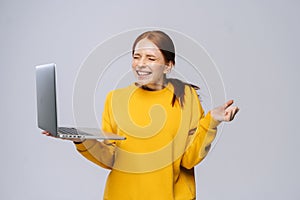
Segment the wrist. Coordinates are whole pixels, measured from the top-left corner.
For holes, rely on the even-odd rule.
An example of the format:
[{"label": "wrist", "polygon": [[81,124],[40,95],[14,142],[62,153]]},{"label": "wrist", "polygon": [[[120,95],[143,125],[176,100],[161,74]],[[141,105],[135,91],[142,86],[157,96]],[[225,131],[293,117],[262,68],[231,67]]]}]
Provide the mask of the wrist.
[{"label": "wrist", "polygon": [[209,115],[211,119],[210,126],[211,127],[213,128],[218,126],[222,121],[221,121],[217,119],[216,118],[213,114],[212,112],[214,111],[211,111],[207,114]]},{"label": "wrist", "polygon": [[86,139],[82,139],[84,140],[77,141],[73,141],[74,144],[79,144],[83,143]]}]

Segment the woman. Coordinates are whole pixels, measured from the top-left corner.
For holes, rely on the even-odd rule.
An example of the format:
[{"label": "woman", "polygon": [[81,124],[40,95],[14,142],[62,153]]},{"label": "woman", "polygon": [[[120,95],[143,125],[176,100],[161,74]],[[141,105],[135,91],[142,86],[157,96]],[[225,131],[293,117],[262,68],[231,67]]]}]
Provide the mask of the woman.
[{"label": "woman", "polygon": [[138,81],[130,86],[112,91],[107,96],[102,119],[102,129],[107,132],[111,132],[127,137],[125,141],[108,141],[100,142],[95,140],[75,141],[76,149],[86,158],[100,166],[111,170],[107,180],[104,199],[111,200],[185,200],[196,199],[195,187],[194,167],[206,156],[215,137],[218,125],[223,121],[231,121],[238,111],[237,107],[232,106],[233,100],[229,101],[222,106],[213,109],[205,115],[195,91],[197,87],[179,80],[166,78],[166,74],[170,72],[175,64],[175,50],[173,42],[168,35],[160,31],[149,31],[140,35],[133,44],[132,53],[132,69]]}]

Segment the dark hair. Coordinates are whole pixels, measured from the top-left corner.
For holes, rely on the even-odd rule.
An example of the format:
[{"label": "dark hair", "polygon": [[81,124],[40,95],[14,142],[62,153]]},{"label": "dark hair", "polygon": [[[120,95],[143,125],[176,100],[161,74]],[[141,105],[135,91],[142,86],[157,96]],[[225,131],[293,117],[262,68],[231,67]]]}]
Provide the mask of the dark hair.
[{"label": "dark hair", "polygon": [[158,48],[161,52],[164,58],[166,63],[172,62],[173,65],[175,65],[175,48],[173,43],[171,39],[168,35],[161,31],[147,31],[137,37],[133,45],[132,50],[132,55],[134,55],[135,48],[138,42],[143,39],[147,39],[154,43]]},{"label": "dark hair", "polygon": [[[143,39],[147,39],[154,43],[158,48],[161,52],[163,56],[166,63],[170,63],[171,62],[174,66],[175,64],[175,47],[173,42],[171,38],[165,33],[161,31],[156,30],[154,31],[149,31],[145,32],[138,36],[133,44],[132,51],[132,55],[134,55],[135,49],[136,46],[139,41]],[[174,88],[174,92],[172,100],[172,105],[173,107],[177,99],[178,100],[181,106],[182,108],[184,104],[185,86],[187,85],[197,90],[200,88],[196,86],[188,83],[186,83],[178,79],[168,78],[165,79],[166,83],[170,83],[172,84]]]}]

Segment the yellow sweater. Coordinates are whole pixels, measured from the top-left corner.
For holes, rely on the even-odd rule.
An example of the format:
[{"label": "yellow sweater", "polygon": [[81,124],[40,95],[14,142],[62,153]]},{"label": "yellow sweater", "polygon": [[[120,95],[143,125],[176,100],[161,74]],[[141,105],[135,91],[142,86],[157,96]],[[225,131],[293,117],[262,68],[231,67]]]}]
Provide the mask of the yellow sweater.
[{"label": "yellow sweater", "polygon": [[214,120],[209,113],[205,116],[195,90],[185,85],[185,100],[183,109],[177,101],[173,107],[171,103],[174,87],[170,84],[160,91],[147,91],[133,85],[129,87],[115,90],[109,93],[107,97],[103,114],[102,121],[103,130],[107,132],[112,132],[126,137],[127,139],[123,141],[109,141],[101,142],[94,140],[88,140],[80,144],[76,144],[77,150],[86,158],[100,166],[111,170],[107,179],[104,197],[105,200],[188,200],[195,199],[196,194],[195,189],[194,168],[207,154],[211,144],[216,134],[216,129],[218,122]]}]

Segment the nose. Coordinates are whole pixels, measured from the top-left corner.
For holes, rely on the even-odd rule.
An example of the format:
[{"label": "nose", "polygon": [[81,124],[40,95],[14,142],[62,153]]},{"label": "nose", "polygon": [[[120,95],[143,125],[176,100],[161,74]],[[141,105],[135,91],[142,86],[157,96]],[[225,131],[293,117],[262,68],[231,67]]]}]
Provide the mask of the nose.
[{"label": "nose", "polygon": [[139,59],[138,58],[137,65],[139,68],[144,68],[146,65],[145,59],[142,57]]},{"label": "nose", "polygon": [[140,69],[138,70],[146,68],[146,65],[144,64],[139,64],[135,67],[137,67],[137,69]]}]

